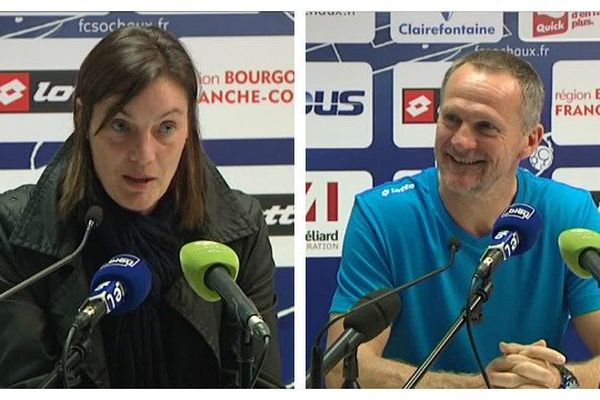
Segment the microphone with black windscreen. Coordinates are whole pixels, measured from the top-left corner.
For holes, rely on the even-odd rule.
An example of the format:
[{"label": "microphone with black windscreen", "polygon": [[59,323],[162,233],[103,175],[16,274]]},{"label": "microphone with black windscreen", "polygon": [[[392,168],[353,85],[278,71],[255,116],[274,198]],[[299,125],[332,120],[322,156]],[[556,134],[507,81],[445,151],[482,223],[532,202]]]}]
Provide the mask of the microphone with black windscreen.
[{"label": "microphone with black windscreen", "polygon": [[[358,321],[369,320],[361,314],[363,309],[366,313],[372,312],[372,307],[383,309],[392,306],[381,306],[382,302],[387,302],[387,299],[395,296],[399,292],[422,282],[448,269],[454,262],[456,253],[460,250],[461,244],[459,240],[455,237],[451,237],[449,241],[450,254],[448,262],[443,266],[409,282],[392,289],[388,288],[375,291],[368,294],[361,298],[352,309],[333,318],[323,327],[317,335],[314,341],[311,354],[311,365],[310,370],[306,377],[306,386],[309,388],[321,388],[322,384],[323,376],[329,372],[336,364],[331,364],[336,357],[329,356],[326,367],[321,345],[321,340],[329,328],[336,322],[343,318],[349,318],[352,314],[360,313]],[[350,328],[368,329],[355,320]],[[383,331],[390,324],[388,323],[371,338],[365,341],[371,340]],[[372,329],[362,334],[368,333],[372,334]],[[385,321],[383,318],[378,321]],[[336,363],[341,360],[337,359]]]},{"label": "microphone with black windscreen", "polygon": [[72,261],[82,250],[87,242],[91,230],[97,227],[101,224],[103,215],[102,209],[98,206],[91,206],[86,213],[84,219],[86,227],[83,237],[78,247],[74,251],[55,263],[37,273],[11,288],[0,294],[0,302],[13,294],[27,287]]},{"label": "microphone with black windscreen", "polygon": [[[400,313],[401,305],[400,297],[397,295],[388,295],[391,289],[383,289],[368,294],[362,298],[355,307],[356,312],[348,314],[343,323],[344,331],[341,335],[326,352],[323,358],[322,367],[322,374],[325,375],[339,362],[343,359],[345,355],[357,348],[360,344],[367,342],[375,338],[388,327],[396,316]],[[359,306],[379,297],[381,299],[377,302],[368,304],[364,307]]]},{"label": "microphone with black windscreen", "polygon": [[592,230],[580,228],[573,228],[564,231],[559,235],[558,242],[560,253],[565,263],[571,271],[581,278],[586,279],[593,277],[600,283],[600,234]]}]

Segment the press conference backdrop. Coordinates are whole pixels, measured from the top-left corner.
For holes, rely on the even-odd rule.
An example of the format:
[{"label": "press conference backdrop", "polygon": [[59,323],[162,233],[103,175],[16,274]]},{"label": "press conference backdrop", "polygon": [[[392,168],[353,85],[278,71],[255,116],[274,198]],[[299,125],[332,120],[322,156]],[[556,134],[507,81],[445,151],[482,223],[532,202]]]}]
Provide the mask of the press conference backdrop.
[{"label": "press conference backdrop", "polygon": [[[308,12],[306,16],[306,86],[306,154],[307,176],[306,190],[307,320],[307,367],[310,347],[318,330],[326,323],[346,227],[355,194],[376,185],[434,166],[433,147],[442,76],[452,61],[474,50],[488,48],[504,49],[529,61],[541,75],[546,88],[545,105],[542,118],[546,131],[541,146],[523,165],[537,175],[561,181],[591,190],[596,202],[600,201],[600,68],[600,12]],[[565,340],[570,359],[582,359],[589,354],[570,327]]]},{"label": "press conference backdrop", "polygon": [[102,37],[119,27],[128,25],[157,26],[173,33],[182,40],[191,54],[200,72],[203,92],[198,105],[201,132],[208,153],[231,186],[257,197],[262,204],[277,267],[276,282],[279,301],[279,324],[284,381],[289,384],[293,378],[293,289],[293,128],[293,92],[294,72],[293,49],[294,15],[286,12],[166,13],[105,12],[99,13],[29,13],[0,13],[0,191],[37,181],[43,170],[57,150],[72,131],[72,92],[77,71],[85,56]]}]

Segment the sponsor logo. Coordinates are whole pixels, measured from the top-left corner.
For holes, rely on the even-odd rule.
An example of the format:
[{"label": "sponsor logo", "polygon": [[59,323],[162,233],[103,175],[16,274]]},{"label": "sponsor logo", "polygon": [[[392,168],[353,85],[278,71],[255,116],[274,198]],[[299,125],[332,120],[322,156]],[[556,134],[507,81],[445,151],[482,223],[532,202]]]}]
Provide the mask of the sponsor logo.
[{"label": "sponsor logo", "polygon": [[105,266],[111,265],[115,265],[119,266],[128,267],[130,268],[136,265],[140,260],[141,259],[133,255],[125,254],[123,255],[119,255],[112,258],[109,261]]},{"label": "sponsor logo", "polygon": [[406,191],[411,190],[415,188],[415,186],[413,183],[409,183],[404,185],[399,188],[387,188],[382,190],[381,195],[382,197],[386,197],[392,194],[404,193]]},{"label": "sponsor logo", "polygon": [[365,90],[352,90],[340,91],[336,90],[330,91],[319,90],[312,92],[306,92],[306,114],[314,113],[315,115],[326,116],[353,116],[362,114],[365,108],[364,103],[366,93]]},{"label": "sponsor logo", "polygon": [[501,217],[514,217],[519,218],[525,220],[529,220],[534,213],[535,213],[535,209],[527,204],[522,204],[518,203],[510,206],[504,213]]},{"label": "sponsor logo", "polygon": [[403,109],[402,118],[402,122],[406,124],[435,123],[437,119],[437,112],[439,105],[439,89],[402,89],[402,103]]},{"label": "sponsor logo", "polygon": [[74,84],[77,71],[30,71],[28,72],[0,72],[0,112],[11,113],[39,113],[72,112],[72,97],[74,90]]},{"label": "sponsor logo", "polygon": [[268,229],[270,236],[293,236],[294,232],[294,198],[293,194],[261,194],[259,195],[253,194],[254,197],[259,200]]},{"label": "sponsor logo", "polygon": [[545,13],[533,12],[533,37],[538,37],[561,34],[567,32],[569,24],[567,11],[563,13],[558,17],[553,17]]},{"label": "sponsor logo", "polygon": [[544,135],[540,144],[534,153],[529,157],[529,161],[531,166],[535,171],[536,176],[539,176],[551,166],[553,162],[554,153],[553,146],[551,139],[551,133],[547,131]]},{"label": "sponsor logo", "polygon": [[28,73],[22,72],[8,73],[0,73],[0,112],[26,112],[30,109],[29,100],[29,95],[28,91],[30,84],[30,77]]},{"label": "sponsor logo", "polygon": [[[306,189],[308,209],[306,215],[306,222],[319,222],[334,223],[339,222],[339,182],[321,182],[317,185],[310,182],[306,182]],[[339,251],[341,247],[339,229],[335,228],[324,231],[317,229],[308,229],[305,234],[305,239],[308,251]]]},{"label": "sponsor logo", "polygon": [[355,194],[372,187],[372,178],[368,172],[364,171],[307,171],[307,181],[305,185],[306,197],[306,212],[305,216],[306,226],[305,236],[307,257],[340,257],[346,227],[352,208]]},{"label": "sponsor logo", "polygon": [[[226,70],[221,74],[204,74],[200,76],[200,82],[203,89],[198,100],[198,104],[263,104],[267,103],[276,104],[287,104],[293,102],[294,94],[291,85],[294,85],[295,75],[294,70]],[[291,88],[272,88],[272,86],[283,86],[285,85]]]},{"label": "sponsor logo", "polygon": [[[326,202],[324,202],[314,197],[314,191],[312,191],[313,195],[310,204],[306,213],[306,222],[313,222],[317,221],[317,214],[322,219],[324,214],[327,222],[337,222],[339,218],[339,208],[338,197],[339,193],[338,182],[326,182]],[[311,189],[313,186],[313,182],[307,182],[305,187],[308,203],[311,193]],[[326,207],[323,210],[322,204],[326,203]],[[321,210],[317,213],[318,206]]]},{"label": "sponsor logo", "polygon": [[490,23],[487,24],[476,20],[465,22],[464,19],[459,19],[459,22],[453,21],[457,13],[451,12],[440,12],[443,22],[436,22],[428,21],[419,23],[415,21],[407,22],[399,24],[397,32],[401,35],[428,36],[465,36],[469,35],[486,36],[492,36],[498,33],[498,27]]}]

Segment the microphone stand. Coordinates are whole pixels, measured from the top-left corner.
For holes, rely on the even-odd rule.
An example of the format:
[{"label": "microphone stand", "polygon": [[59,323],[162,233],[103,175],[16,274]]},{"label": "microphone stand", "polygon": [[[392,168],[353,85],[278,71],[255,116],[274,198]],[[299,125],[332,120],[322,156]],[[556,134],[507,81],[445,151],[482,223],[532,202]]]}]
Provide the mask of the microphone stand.
[{"label": "microphone stand", "polygon": [[343,363],[343,373],[344,381],[341,388],[350,389],[360,389],[360,386],[357,380],[358,374],[358,369],[357,348],[352,349],[354,350],[350,350],[344,358]]},{"label": "microphone stand", "polygon": [[240,355],[238,358],[239,370],[240,384],[240,388],[251,388],[253,374],[254,358],[252,335],[249,329],[244,328],[242,332],[243,337],[240,343]]},{"label": "microphone stand", "polygon": [[343,313],[338,315],[331,319],[321,330],[317,335],[314,341],[311,354],[311,364],[309,372],[306,377],[306,384],[307,388],[322,388],[324,375],[330,371],[323,371],[323,360],[324,352],[321,346],[321,342],[323,337],[329,328],[336,322],[361,309],[376,303],[385,298],[400,292],[434,276],[446,270],[453,264],[455,257],[461,246],[460,241],[453,236],[449,243],[451,253],[448,261],[445,265],[409,282],[392,289],[385,293]]},{"label": "microphone stand", "polygon": [[[433,363],[466,322],[467,316],[467,309],[463,308],[460,315],[438,344],[432,351],[426,359],[409,378],[402,389],[413,389],[423,377]],[[489,278],[484,281],[471,300],[469,307],[474,319],[481,319],[481,307],[489,298],[494,285]]]},{"label": "microphone stand", "polygon": [[42,388],[54,387],[57,383],[61,375],[68,384],[66,386],[71,387],[77,385],[80,381],[80,377],[76,376],[73,372],[80,362],[84,360],[91,346],[91,342],[89,338],[87,338],[79,344],[74,345],[70,348],[72,351],[68,357],[65,366],[60,359],[55,368],[49,375],[44,382],[37,387]]},{"label": "microphone stand", "polygon": [[[1,293],[0,294],[0,302],[17,292],[27,287],[41,279],[47,275],[68,264],[79,254],[87,242],[92,229],[100,225],[102,217],[102,211],[96,206],[90,208],[86,216],[86,220],[87,222],[83,237],[78,247],[74,251],[58,261],[9,289]],[[90,212],[95,207],[101,211],[94,210],[95,214]]]}]

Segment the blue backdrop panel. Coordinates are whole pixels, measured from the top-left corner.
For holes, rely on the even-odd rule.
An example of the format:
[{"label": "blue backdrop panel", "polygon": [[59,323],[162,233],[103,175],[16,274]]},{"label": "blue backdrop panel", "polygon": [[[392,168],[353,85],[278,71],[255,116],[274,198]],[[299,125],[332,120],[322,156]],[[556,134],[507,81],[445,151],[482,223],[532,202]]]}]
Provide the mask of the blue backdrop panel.
[{"label": "blue backdrop panel", "polygon": [[[600,170],[595,168],[600,167],[599,113],[593,110],[586,116],[561,114],[560,107],[582,105],[586,102],[567,101],[559,92],[563,90],[591,94],[589,103],[597,107],[598,99],[593,96],[600,83],[592,74],[569,73],[577,60],[600,61],[600,21],[596,15],[566,12],[540,13],[499,12],[495,13],[394,13],[314,12],[307,15],[307,27],[326,26],[334,39],[328,40],[325,28],[320,35],[307,31],[306,59],[307,63],[307,99],[313,107],[307,107],[307,142],[306,163],[309,182],[318,181],[325,171],[367,171],[372,178],[372,186],[400,177],[404,171],[414,172],[434,165],[433,147],[424,138],[418,137],[413,125],[406,124],[400,115],[405,110],[399,100],[402,96],[399,80],[405,82],[401,88],[439,90],[443,71],[441,63],[448,63],[476,49],[501,48],[523,57],[537,69],[546,86],[545,104],[542,120],[547,132],[537,154],[521,164],[538,175],[565,181],[592,191],[596,202],[600,202]],[[315,206],[325,202],[331,207],[330,191],[312,192],[312,186],[307,187],[307,232],[340,233],[334,238],[322,239],[319,246],[307,242],[306,297],[307,301],[306,362],[310,366],[310,349],[317,333],[328,320],[328,309],[336,284],[335,277],[339,263],[339,255],[314,249],[338,246],[341,250],[342,232],[350,210],[340,210],[339,217],[325,220],[325,208],[320,215],[314,213]],[[410,42],[402,37],[403,21],[412,21],[412,27],[469,26],[491,26],[496,17],[500,22],[494,39],[476,39],[467,32],[461,39],[443,32],[432,38]],[[324,65],[364,63],[373,71],[368,80],[358,74],[355,79],[337,80],[335,76],[328,77],[331,84],[318,73],[311,75],[311,71],[325,71]],[[361,118],[360,110],[372,109],[372,133],[367,146],[354,145],[353,137],[369,134],[351,127],[342,135],[334,136],[345,118]],[[590,356],[573,329],[569,328],[565,341],[569,359],[577,360]],[[356,194],[342,189],[349,184],[341,177],[335,182],[340,191],[334,200]],[[335,94],[351,90],[365,95],[354,97],[354,103],[341,101],[341,96]],[[426,85],[422,84],[429,69],[435,68],[435,63],[440,63],[438,76]],[[435,130],[434,120],[421,122],[421,131],[432,137]],[[361,40],[345,40],[344,28],[348,37],[364,32]],[[349,113],[356,111],[353,116],[341,116],[342,108]],[[318,93],[324,94],[324,102],[315,100]],[[323,113],[334,106],[339,107],[336,112]],[[331,184],[333,180],[328,174],[325,183]],[[431,108],[437,105],[433,95]],[[368,86],[373,85],[370,97]],[[407,75],[402,71],[416,71]],[[353,25],[346,22],[356,20]]]}]

